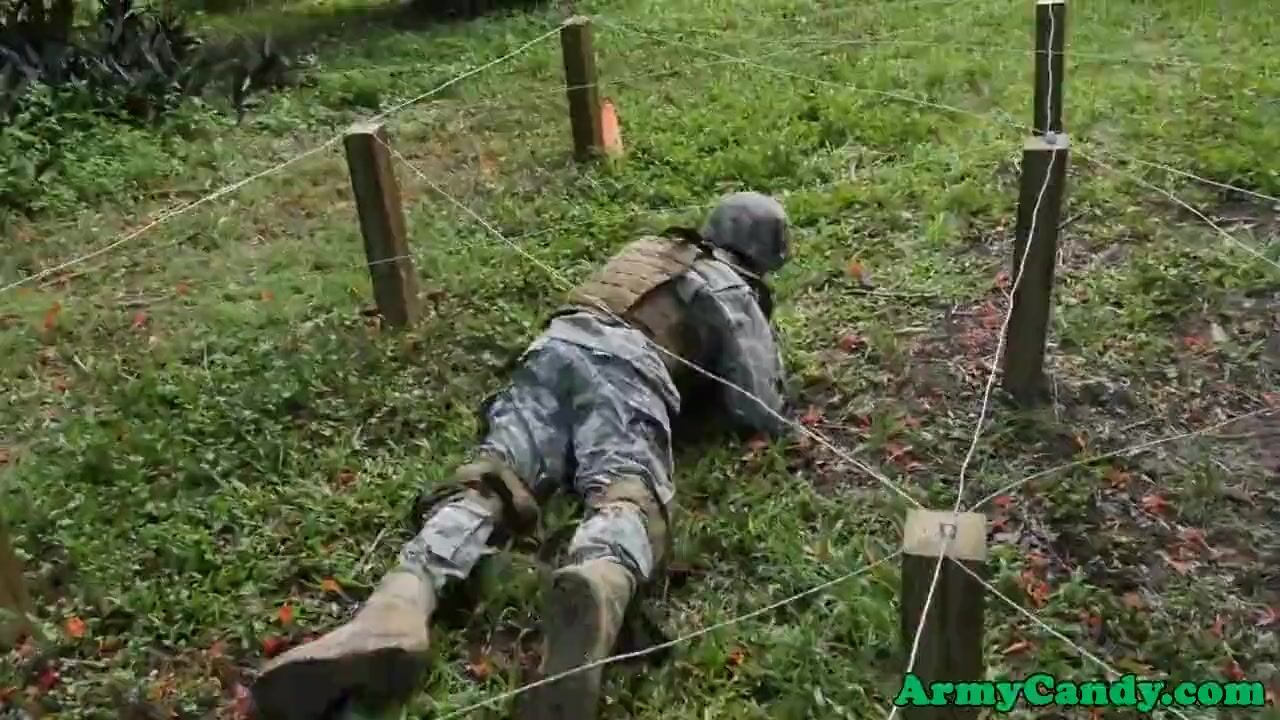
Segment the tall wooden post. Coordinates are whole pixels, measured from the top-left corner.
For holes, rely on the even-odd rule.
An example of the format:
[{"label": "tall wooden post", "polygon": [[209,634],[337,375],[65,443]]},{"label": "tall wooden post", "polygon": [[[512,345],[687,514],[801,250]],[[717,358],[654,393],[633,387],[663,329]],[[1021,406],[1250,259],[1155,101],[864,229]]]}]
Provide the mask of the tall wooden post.
[{"label": "tall wooden post", "polygon": [[[955,563],[962,563],[980,577],[984,577],[987,553],[985,516],[978,513],[954,513],[943,511],[911,510],[906,518],[902,562],[900,615],[902,636],[906,653],[909,658],[918,630],[920,635],[918,649],[911,675],[904,677],[902,689],[895,701],[903,702],[901,711],[908,720],[975,720],[981,708],[912,705],[909,701],[930,695],[930,684],[934,682],[977,682],[985,679],[983,660],[985,593],[984,586]],[[940,557],[942,564],[927,616],[923,612]]]},{"label": "tall wooden post", "polygon": [[384,320],[392,327],[404,327],[416,321],[418,313],[418,286],[416,274],[407,243],[404,214],[386,132],[382,124],[363,122],[352,126],[345,135],[344,145],[377,307]]},{"label": "tall wooden post", "polygon": [[1044,402],[1049,396],[1043,368],[1051,305],[1061,215],[1064,201],[1070,145],[1068,136],[1062,133],[1062,95],[1066,17],[1065,0],[1037,0],[1036,26],[1035,95],[1032,135],[1024,146],[1017,224],[1010,277],[1015,289],[1002,361],[1004,387],[1020,404],[1029,405]]},{"label": "tall wooden post", "polygon": [[1046,131],[1060,134],[1063,130],[1063,81],[1065,70],[1064,56],[1066,21],[1066,0],[1037,0],[1036,8],[1035,67],[1035,77],[1033,109],[1033,132],[1042,136]]},{"label": "tall wooden post", "polygon": [[575,158],[580,162],[588,161],[604,150],[603,126],[590,18],[578,16],[567,21],[561,29],[561,41]]},{"label": "tall wooden post", "polygon": [[8,529],[0,518],[0,652],[11,648],[22,634],[30,628],[25,616],[29,610],[29,601],[22,567],[12,547]]}]

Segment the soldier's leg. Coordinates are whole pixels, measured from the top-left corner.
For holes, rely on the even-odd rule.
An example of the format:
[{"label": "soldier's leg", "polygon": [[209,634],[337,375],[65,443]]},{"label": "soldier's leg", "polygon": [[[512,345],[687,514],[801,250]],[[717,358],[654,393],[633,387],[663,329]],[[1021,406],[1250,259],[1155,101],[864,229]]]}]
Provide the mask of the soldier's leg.
[{"label": "soldier's leg", "polygon": [[428,513],[421,531],[401,549],[399,566],[388,574],[352,621],[323,637],[280,656],[267,665],[252,689],[260,718],[319,719],[351,697],[379,706],[404,699],[416,686],[425,668],[425,656],[429,645],[428,626],[440,592],[448,581],[465,578],[488,549],[490,537],[499,526],[517,533],[531,528],[537,522],[536,494],[552,482],[561,482],[570,439],[570,414],[555,394],[558,360],[554,353],[530,352],[513,375],[511,382],[485,409],[486,433],[474,461],[459,468],[450,484],[428,506],[418,505]]},{"label": "soldier's leg", "polygon": [[[665,559],[669,534],[667,510],[674,496],[669,411],[664,402],[627,363],[593,358],[577,371],[586,381],[574,400],[578,411],[572,445],[578,466],[573,485],[586,505],[586,515],[570,544],[568,565],[555,573],[544,620],[546,640],[542,670],[544,678],[601,659],[612,651],[628,607],[639,586],[650,581]],[[524,704],[523,717],[540,720],[565,717],[594,719],[599,707],[601,668],[596,667],[534,690]]]}]

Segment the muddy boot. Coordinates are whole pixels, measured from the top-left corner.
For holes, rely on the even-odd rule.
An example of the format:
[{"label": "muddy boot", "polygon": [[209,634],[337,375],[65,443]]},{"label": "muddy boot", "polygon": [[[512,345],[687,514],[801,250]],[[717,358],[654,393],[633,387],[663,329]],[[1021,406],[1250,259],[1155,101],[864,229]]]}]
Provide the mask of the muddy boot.
[{"label": "muddy boot", "polygon": [[[613,648],[624,618],[625,611],[635,591],[635,579],[623,566],[608,560],[599,559],[561,569],[555,573],[543,620],[545,637],[540,675],[547,678],[608,656]],[[519,712],[521,720],[594,720],[599,708],[602,667],[594,667],[530,691]]]},{"label": "muddy boot", "polygon": [[435,593],[428,580],[402,567],[388,574],[355,617],[345,625],[315,641],[293,649],[267,664],[251,690],[260,720],[317,720],[337,711],[354,698],[371,705],[382,706],[406,699],[416,686],[425,668],[428,645],[428,623],[436,605]]}]

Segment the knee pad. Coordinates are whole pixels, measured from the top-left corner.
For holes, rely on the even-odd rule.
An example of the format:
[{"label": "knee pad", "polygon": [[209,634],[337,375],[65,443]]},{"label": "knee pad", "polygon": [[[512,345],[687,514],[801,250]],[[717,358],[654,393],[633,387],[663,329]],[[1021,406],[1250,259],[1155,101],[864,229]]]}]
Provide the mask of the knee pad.
[{"label": "knee pad", "polygon": [[650,483],[639,477],[627,476],[615,479],[600,491],[593,493],[585,499],[585,503],[590,512],[597,512],[607,507],[617,505],[628,505],[639,509],[644,519],[646,529],[654,557],[655,566],[661,568],[666,559],[670,556],[670,522],[668,508],[660,500]]},{"label": "knee pad", "polygon": [[415,520],[419,523],[439,505],[462,495],[467,495],[484,504],[492,504],[501,514],[501,523],[515,535],[530,534],[537,526],[540,514],[536,499],[510,467],[498,461],[486,458],[459,467],[450,482],[434,493],[421,495],[414,505]]}]

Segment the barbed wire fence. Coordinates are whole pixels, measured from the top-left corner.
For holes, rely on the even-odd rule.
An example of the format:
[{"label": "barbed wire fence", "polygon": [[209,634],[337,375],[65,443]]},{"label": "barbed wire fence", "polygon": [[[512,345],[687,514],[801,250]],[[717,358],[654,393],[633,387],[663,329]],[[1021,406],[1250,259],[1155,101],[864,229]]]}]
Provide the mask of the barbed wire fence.
[{"label": "barbed wire fence", "polygon": [[[1043,365],[1057,240],[1069,153],[1144,186],[1197,216],[1230,245],[1275,268],[1280,264],[1169,190],[1117,165],[1122,162],[1151,168],[1200,183],[1280,204],[1280,199],[1160,163],[1129,156],[1096,143],[1064,136],[1061,118],[1066,6],[1064,0],[1037,0],[1037,47],[1028,53],[1036,59],[1035,117],[1030,127],[1005,116],[980,113],[905,93],[852,85],[772,66],[767,62],[774,54],[793,53],[796,44],[828,48],[853,44],[934,45],[890,37],[827,43],[801,39],[776,40],[781,49],[749,57],[726,53],[605,16],[571,18],[497,58],[454,77],[284,161],[169,210],[100,247],[0,287],[0,294],[57,276],[72,267],[100,259],[161,225],[341,144],[347,158],[375,300],[381,317],[391,326],[412,326],[418,314],[417,259],[430,250],[410,248],[395,167],[397,163],[506,249],[524,258],[565,290],[574,286],[567,276],[523,247],[525,240],[600,220],[559,223],[513,236],[449,192],[447,188],[394,147],[383,123],[401,111],[434,97],[462,81],[510,61],[559,35],[568,82],[545,96],[566,94],[576,154],[586,161],[610,153],[591,36],[594,25],[714,58],[683,72],[719,65],[748,68],[787,78],[975,118],[988,124],[1030,133],[1023,151],[1022,192],[1007,302],[976,421],[956,480],[955,503],[949,510],[932,510],[876,467],[816,429],[778,413],[740,387],[694,363],[659,348],[665,354],[699,374],[757,402],[790,427],[876,481],[909,506],[900,550],[752,611],[707,626],[644,650],[612,656],[557,675],[525,684],[446,713],[439,720],[449,720],[500,703],[574,673],[655,653],[730,627],[817,594],[899,559],[903,562],[900,607],[906,663],[904,672],[929,680],[983,680],[983,596],[996,599],[1115,678],[1122,676],[1114,667],[994,587],[986,577],[987,523],[980,511],[993,500],[1039,479],[1113,458],[1130,457],[1174,443],[1209,435],[1230,425],[1277,412],[1265,407],[1201,427],[1032,473],[966,506],[968,472],[987,426],[994,386],[1002,375],[1009,393],[1031,404],[1043,390]],[[621,212],[610,220],[705,210],[710,203]],[[609,79],[616,86],[671,75],[670,68]],[[1092,53],[1094,60],[1123,62],[1125,57]],[[1187,68],[1196,64],[1178,59],[1161,63]],[[888,720],[910,709],[891,705]],[[1186,719],[1180,708],[1165,708]],[[469,109],[490,107],[490,100]],[[602,302],[599,311],[614,315]]]}]

